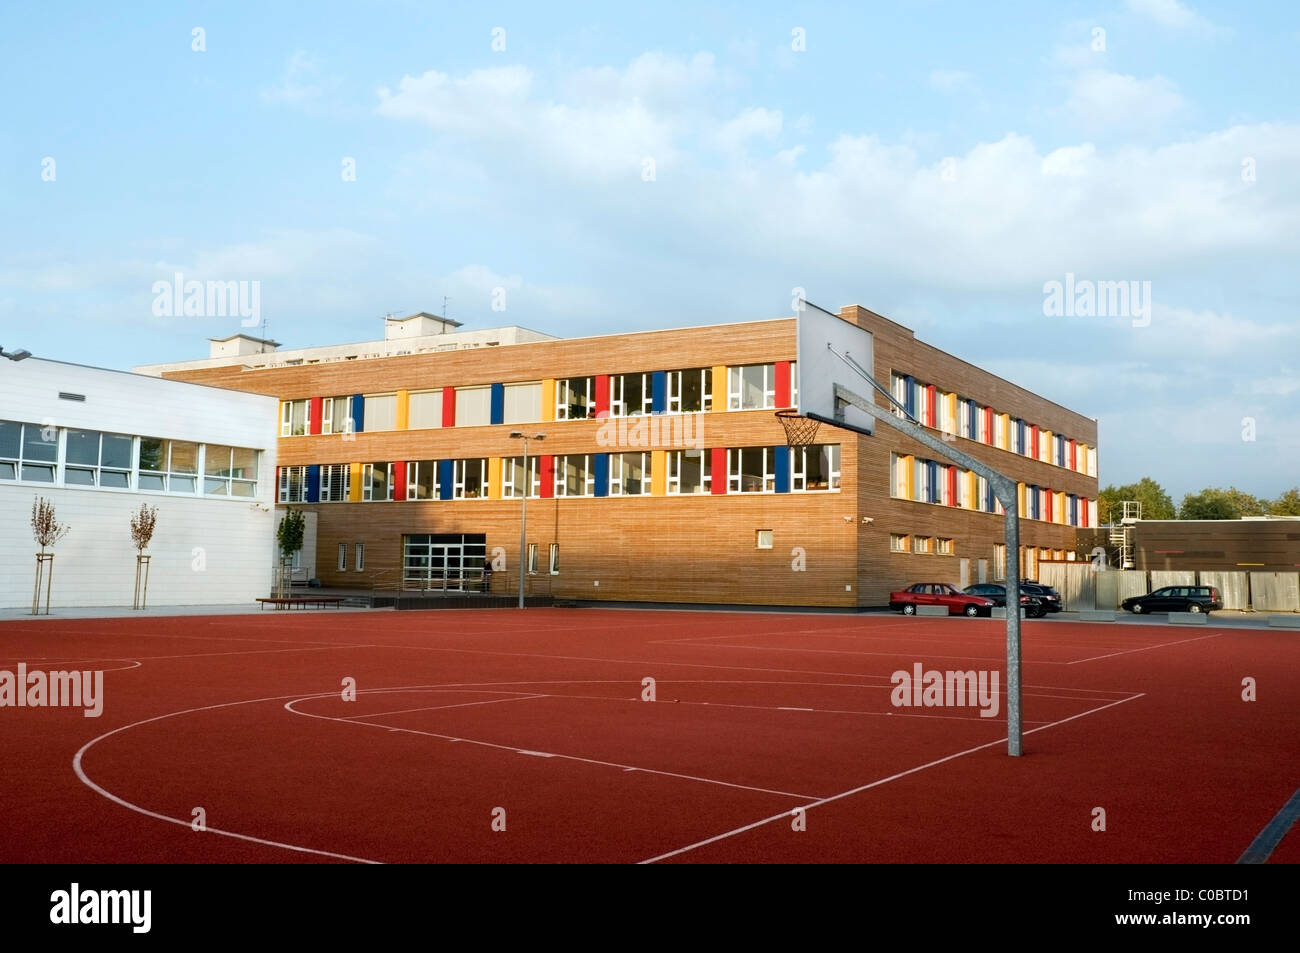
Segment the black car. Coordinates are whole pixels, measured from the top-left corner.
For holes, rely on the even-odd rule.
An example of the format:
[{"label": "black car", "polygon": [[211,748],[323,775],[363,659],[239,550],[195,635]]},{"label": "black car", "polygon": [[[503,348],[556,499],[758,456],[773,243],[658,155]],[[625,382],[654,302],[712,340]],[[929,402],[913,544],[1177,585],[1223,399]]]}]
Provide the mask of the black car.
[{"label": "black car", "polygon": [[1198,613],[1221,609],[1223,606],[1218,587],[1204,586],[1172,586],[1158,589],[1145,596],[1131,597],[1122,601],[1121,607],[1126,610],[1135,614],[1158,612],[1185,612]]},{"label": "black car", "polygon": [[[1006,607],[1006,586],[999,584],[974,584],[963,590],[967,594],[983,596],[993,600],[996,607]],[[1049,611],[1038,597],[1022,591],[1020,598],[1021,608],[1025,610],[1027,616],[1031,618],[1042,618]]]},{"label": "black car", "polygon": [[1047,612],[1061,612],[1063,607],[1062,598],[1059,592],[1052,587],[1034,582],[1021,582],[1021,591],[1035,596],[1042,602]]}]

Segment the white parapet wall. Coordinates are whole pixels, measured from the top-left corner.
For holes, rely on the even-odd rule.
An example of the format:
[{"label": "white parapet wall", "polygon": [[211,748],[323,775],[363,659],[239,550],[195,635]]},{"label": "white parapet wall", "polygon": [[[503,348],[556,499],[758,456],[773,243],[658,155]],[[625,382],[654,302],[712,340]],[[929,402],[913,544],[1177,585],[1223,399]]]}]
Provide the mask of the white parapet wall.
[{"label": "white parapet wall", "polygon": [[[269,397],[33,358],[17,363],[0,360],[0,496],[0,608],[31,607],[37,551],[30,527],[32,505],[39,496],[54,504],[57,521],[70,529],[55,545],[50,607],[131,606],[136,563],[129,522],[143,502],[157,508],[157,526],[150,546],[149,605],[249,604],[270,590],[269,553],[273,551],[276,517],[274,506],[278,401]],[[86,432],[132,437],[127,488],[73,486],[72,447],[74,437],[87,444]],[[199,467],[211,466],[211,482],[200,471],[190,491],[141,490],[141,448],[147,439],[160,439],[199,447]],[[13,448],[14,423],[45,432],[44,441],[58,445],[53,482],[24,478],[40,468],[28,470],[5,453]],[[226,495],[220,492],[220,461],[231,447],[256,452],[255,485],[245,470],[226,465],[226,475],[246,477],[226,484]],[[108,483],[107,466],[93,477]]]}]

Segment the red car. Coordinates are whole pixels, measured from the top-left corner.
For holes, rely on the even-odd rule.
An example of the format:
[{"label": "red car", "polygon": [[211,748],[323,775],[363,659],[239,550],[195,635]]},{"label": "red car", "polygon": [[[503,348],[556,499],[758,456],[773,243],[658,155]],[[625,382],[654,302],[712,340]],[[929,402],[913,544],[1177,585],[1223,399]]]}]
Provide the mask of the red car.
[{"label": "red car", "polygon": [[906,615],[915,615],[917,605],[942,605],[948,607],[948,614],[963,614],[967,616],[988,615],[995,603],[993,599],[969,594],[948,583],[917,583],[904,590],[891,592],[889,598],[889,607]]}]

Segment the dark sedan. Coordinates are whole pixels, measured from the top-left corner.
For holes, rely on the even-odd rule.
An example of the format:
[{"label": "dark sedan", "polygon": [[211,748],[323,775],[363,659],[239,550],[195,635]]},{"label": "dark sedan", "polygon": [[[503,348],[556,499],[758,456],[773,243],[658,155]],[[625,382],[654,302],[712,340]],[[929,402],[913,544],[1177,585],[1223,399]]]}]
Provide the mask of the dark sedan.
[{"label": "dark sedan", "polygon": [[1147,595],[1124,599],[1120,606],[1124,609],[1135,614],[1157,612],[1183,612],[1198,613],[1221,609],[1223,606],[1218,587],[1204,586],[1173,586],[1158,589]]},{"label": "dark sedan", "polygon": [[1059,592],[1053,588],[1039,583],[1026,581],[1021,583],[1021,590],[1041,600],[1047,612],[1061,612],[1063,607],[1062,598]]},{"label": "dark sedan", "polygon": [[[999,584],[974,584],[962,590],[967,594],[983,596],[994,600],[994,605],[998,607],[1006,607],[1006,586]],[[1034,618],[1042,618],[1049,611],[1040,599],[1022,590],[1020,598],[1021,608],[1025,610],[1027,617]]]}]

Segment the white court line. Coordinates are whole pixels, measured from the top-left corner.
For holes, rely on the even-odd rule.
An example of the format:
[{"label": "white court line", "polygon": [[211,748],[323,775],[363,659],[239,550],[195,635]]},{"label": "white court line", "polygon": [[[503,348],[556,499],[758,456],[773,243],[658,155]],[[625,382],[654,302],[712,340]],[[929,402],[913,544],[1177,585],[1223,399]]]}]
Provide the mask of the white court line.
[{"label": "white court line", "polygon": [[[151,818],[182,826],[192,831],[192,818],[181,819],[168,816],[134,804],[114,794],[90,779],[83,768],[83,757],[87,751],[104,739],[136,727],[176,716],[218,709],[296,697],[291,695],[282,695],[199,707],[152,717],[119,727],[90,740],[78,750],[73,760],[74,771],[82,783],[114,803]],[[363,858],[262,838],[208,826],[199,836],[215,834],[264,845],[360,863],[376,864],[381,862]]]},{"label": "white court line", "polygon": [[[813,796],[746,785],[709,778],[559,753],[541,753],[511,745],[501,744],[439,733],[397,727],[378,723],[351,721],[338,717],[314,714],[297,710],[292,706],[298,702],[322,696],[314,695],[292,700],[284,705],[285,709],[297,715],[364,727],[371,727],[441,739],[519,753],[527,753],[536,756],[549,757],[606,767],[613,767],[680,779],[781,796],[801,799]],[[373,689],[364,693],[380,693],[383,689]]]},{"label": "white court line", "polygon": [[130,670],[142,667],[138,660],[125,658],[85,658],[72,656],[61,658],[28,657],[14,658],[13,662],[27,664],[30,670],[32,662],[39,663],[43,666],[47,666],[53,663],[63,664],[69,662],[101,662],[108,661],[133,663],[122,668],[102,669],[105,673]]},{"label": "white court line", "polygon": [[358,722],[363,719],[382,717],[393,714],[442,710],[454,708],[493,704],[505,702],[528,700],[536,698],[551,697],[544,694],[521,694],[511,693],[512,697],[487,700],[483,701],[397,710],[364,715],[344,717],[338,720]]},{"label": "white court line", "polygon": [[1088,658],[1079,659],[1066,663],[1070,665],[1145,651],[1175,645],[1184,644],[1205,639],[1219,637],[1225,633],[1217,632],[1203,636],[1170,642],[1159,643]]},{"label": "white court line", "polygon": [[[834,802],[964,756],[1002,743],[1008,740],[1005,736],[992,742],[967,749],[835,795],[815,801],[802,807],[804,811]],[[649,864],[670,858],[792,816],[791,810],[781,813],[639,862],[639,864]],[[1028,734],[1048,729],[1102,710],[1142,697],[1142,693],[1101,706],[1031,730],[1023,733]]]}]

